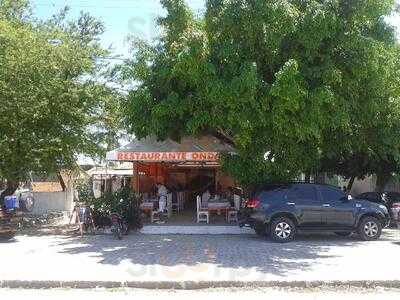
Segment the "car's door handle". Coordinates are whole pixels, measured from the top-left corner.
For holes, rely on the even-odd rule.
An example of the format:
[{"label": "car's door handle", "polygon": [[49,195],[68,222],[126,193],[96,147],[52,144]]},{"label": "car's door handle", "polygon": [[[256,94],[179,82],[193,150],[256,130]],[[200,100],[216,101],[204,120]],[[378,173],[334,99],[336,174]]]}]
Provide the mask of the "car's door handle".
[{"label": "car's door handle", "polygon": [[287,205],[295,205],[295,203],[291,202],[287,202]]},{"label": "car's door handle", "polygon": [[330,204],[324,204],[321,206],[326,207],[330,207]]}]

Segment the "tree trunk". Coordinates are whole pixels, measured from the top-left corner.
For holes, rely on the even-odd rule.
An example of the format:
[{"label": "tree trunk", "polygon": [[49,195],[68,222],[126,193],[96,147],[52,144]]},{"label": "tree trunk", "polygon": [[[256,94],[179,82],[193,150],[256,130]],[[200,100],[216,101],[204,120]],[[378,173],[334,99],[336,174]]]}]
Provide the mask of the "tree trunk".
[{"label": "tree trunk", "polygon": [[5,197],[13,194],[17,189],[19,185],[20,184],[16,181],[11,180],[7,180],[7,183],[6,188],[0,195],[0,206],[1,208],[4,204],[4,199]]},{"label": "tree trunk", "polygon": [[348,194],[349,193],[350,193],[356,177],[355,176],[351,176],[351,177],[348,184],[346,189]]},{"label": "tree trunk", "polygon": [[306,183],[310,183],[311,181],[311,173],[310,172],[306,172],[305,175],[305,181]]},{"label": "tree trunk", "polygon": [[377,173],[376,176],[377,176],[376,185],[375,191],[380,193],[384,191],[386,185],[390,179],[391,178],[391,174],[389,173]]}]

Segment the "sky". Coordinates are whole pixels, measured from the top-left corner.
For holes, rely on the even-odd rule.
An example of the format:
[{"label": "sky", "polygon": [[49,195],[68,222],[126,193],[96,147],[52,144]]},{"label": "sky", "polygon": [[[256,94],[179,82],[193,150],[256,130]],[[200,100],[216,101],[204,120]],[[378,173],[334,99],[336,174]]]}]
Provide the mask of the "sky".
[{"label": "sky", "polygon": [[[115,54],[126,56],[128,55],[128,46],[125,39],[129,35],[134,35],[143,38],[150,39],[158,34],[155,24],[156,17],[165,14],[162,8],[159,0],[30,0],[34,8],[34,14],[39,18],[44,19],[48,18],[67,5],[70,7],[70,17],[75,18],[79,15],[80,11],[85,11],[105,22],[106,31],[102,37],[102,45],[107,48],[111,46]],[[196,14],[201,14],[204,10],[205,0],[187,0],[187,2]]]},{"label": "sky", "polygon": [[[70,7],[70,15],[73,19],[79,16],[80,11],[86,11],[103,21],[106,27],[106,31],[102,38],[102,43],[105,48],[112,47],[113,53],[125,57],[127,56],[129,47],[126,42],[127,35],[134,35],[143,38],[150,39],[157,35],[157,29],[155,25],[155,19],[164,13],[159,0],[31,0],[34,7],[34,12],[37,17],[45,19],[48,18],[67,5]],[[204,12],[205,0],[185,0],[197,15]],[[400,16],[390,17],[390,22],[395,25],[400,37]],[[396,1],[400,4],[400,0]]]}]

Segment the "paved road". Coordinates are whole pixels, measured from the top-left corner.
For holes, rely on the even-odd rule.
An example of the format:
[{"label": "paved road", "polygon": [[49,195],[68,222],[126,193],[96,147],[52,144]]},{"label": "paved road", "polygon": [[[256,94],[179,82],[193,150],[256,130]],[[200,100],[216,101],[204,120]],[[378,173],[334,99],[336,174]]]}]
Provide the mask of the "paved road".
[{"label": "paved road", "polygon": [[188,291],[174,290],[146,290],[134,289],[104,290],[100,289],[94,290],[14,290],[0,289],[0,299],[7,299],[29,300],[54,299],[63,300],[78,299],[114,300],[137,299],[144,300],[148,299],[155,300],[168,300],[189,299],[193,300],[216,299],[221,299],[238,300],[249,299],[256,300],[260,299],[287,300],[304,300],[308,299],[317,300],[335,300],[339,299],[344,300],[370,300],[374,299],[379,300],[398,300],[400,296],[400,290],[386,289],[376,289],[372,290],[366,289],[333,290],[319,289],[303,289],[299,290],[287,289],[275,289],[270,288],[266,289],[212,289]]},{"label": "paved road", "polygon": [[63,236],[19,236],[13,241],[0,243],[0,252],[2,259],[0,271],[0,280],[119,281],[256,281],[271,281],[338,280],[342,281],[353,280],[400,280],[400,267],[394,263],[394,258],[400,255],[400,231],[386,231],[381,240],[374,242],[363,242],[354,237],[346,238],[318,235],[300,237],[294,242],[286,244],[277,244],[255,236],[217,236],[171,235],[165,236],[132,234],[120,241],[114,239],[110,236],[89,236],[84,238]]}]

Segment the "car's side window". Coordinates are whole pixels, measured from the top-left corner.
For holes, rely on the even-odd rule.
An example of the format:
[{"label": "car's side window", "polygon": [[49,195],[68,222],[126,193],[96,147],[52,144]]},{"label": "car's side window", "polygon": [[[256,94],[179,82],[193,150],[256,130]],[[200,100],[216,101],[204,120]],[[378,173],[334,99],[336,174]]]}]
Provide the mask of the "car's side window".
[{"label": "car's side window", "polygon": [[367,192],[369,193],[364,193],[358,196],[358,198],[365,199],[369,201],[376,202],[380,202],[383,200],[379,197],[381,196],[377,193],[371,192]]},{"label": "car's side window", "polygon": [[344,197],[346,197],[346,194],[342,192],[342,191],[327,187],[320,187],[320,190],[323,201],[329,203],[339,202]]},{"label": "car's side window", "polygon": [[293,185],[289,190],[287,194],[287,199],[294,202],[299,203],[309,202],[310,203],[319,203],[315,187],[310,185]]},{"label": "car's side window", "polygon": [[379,200],[379,194],[375,193],[365,193],[365,196],[364,197],[371,200],[377,200],[375,201]]}]

